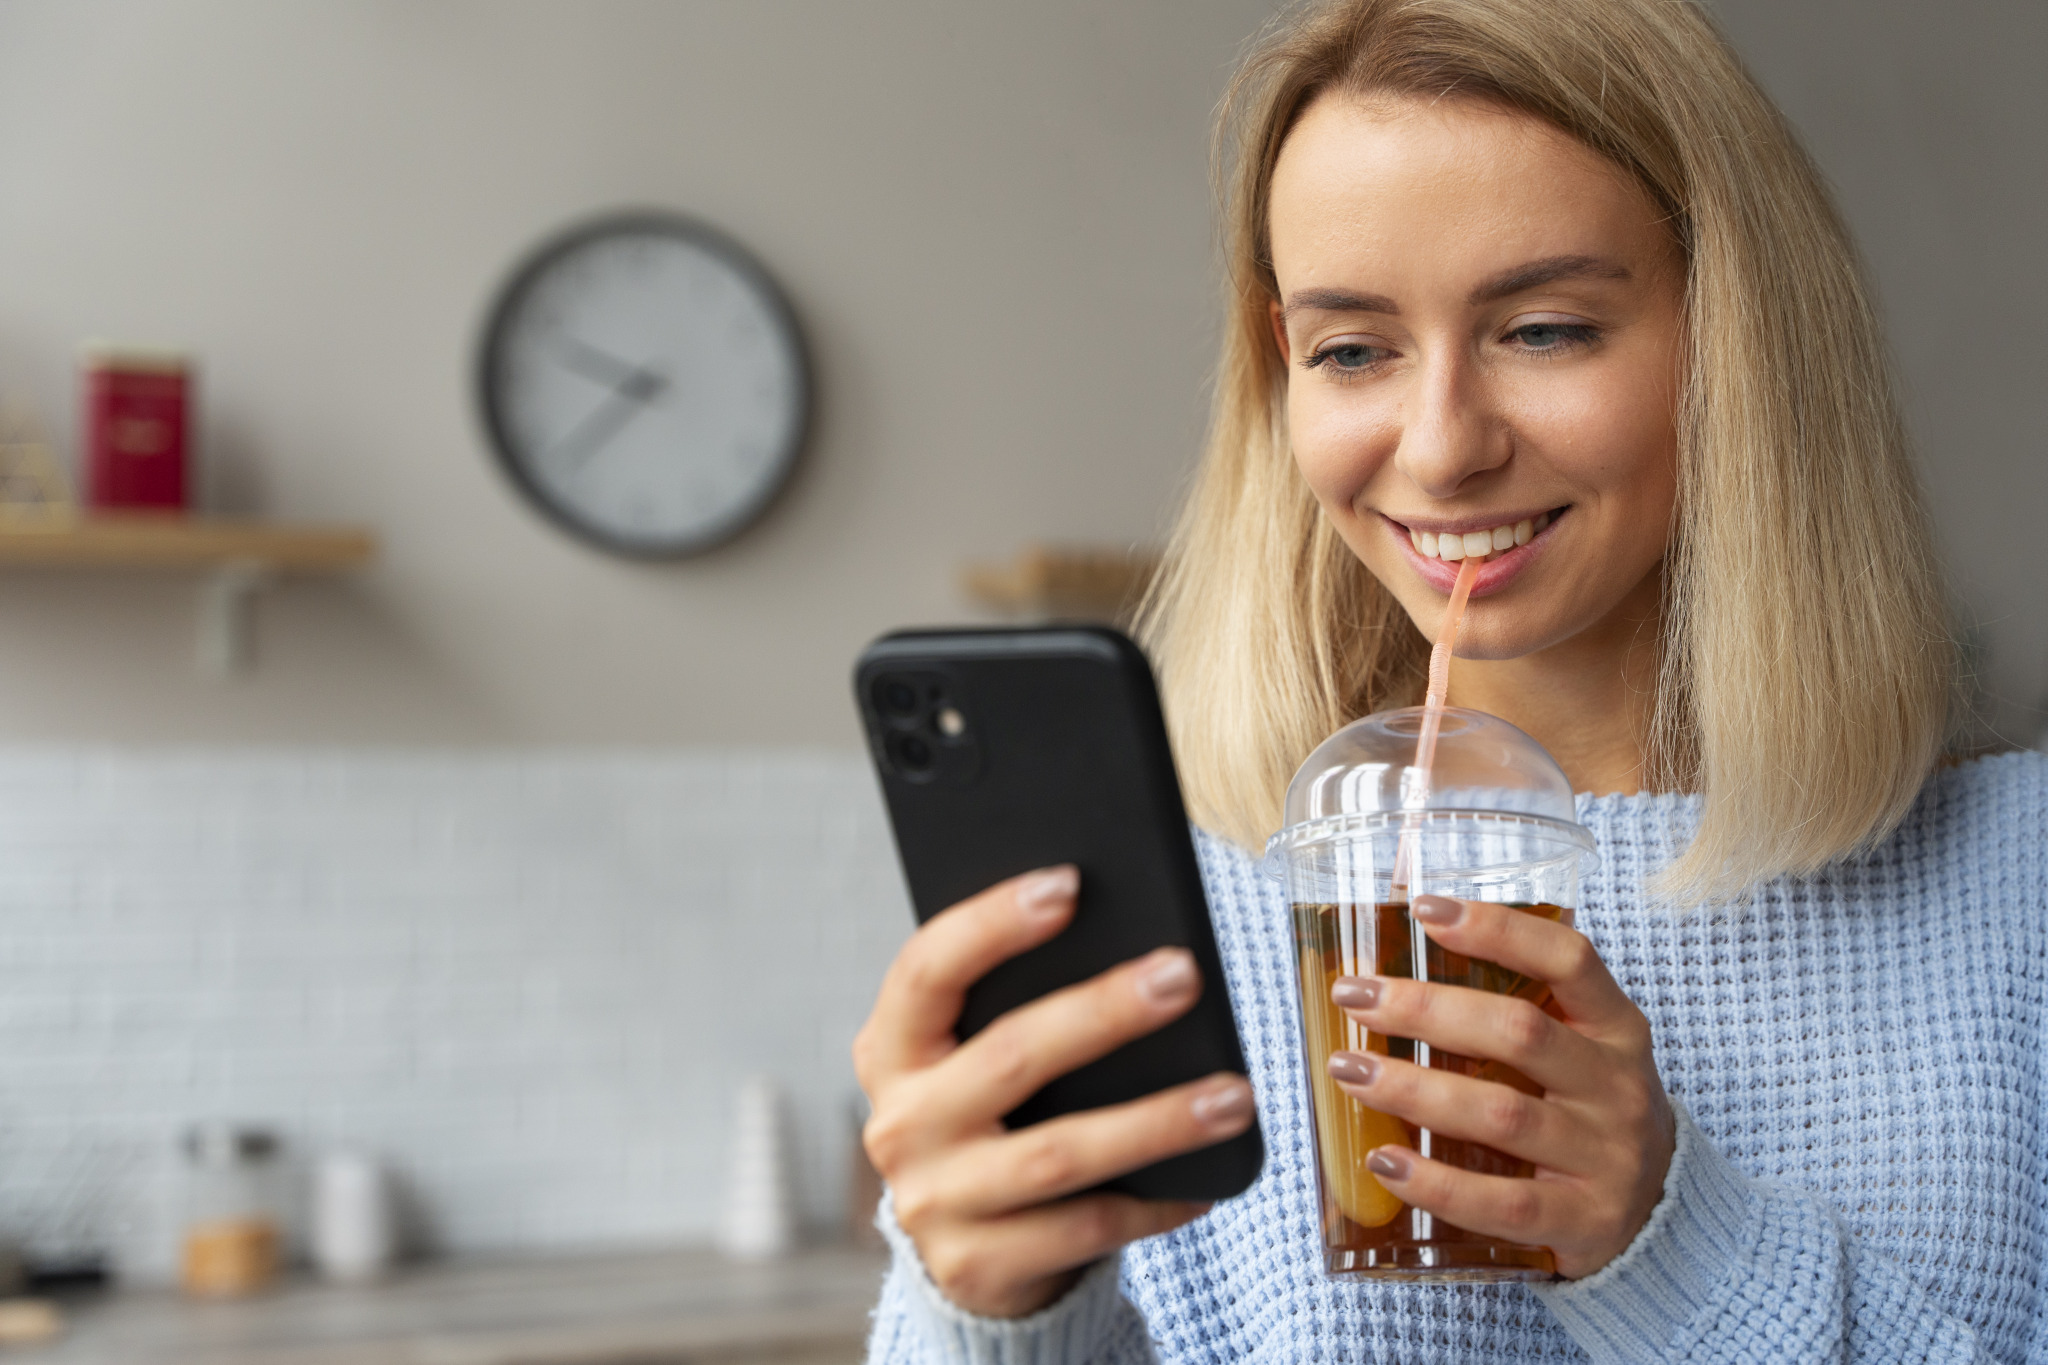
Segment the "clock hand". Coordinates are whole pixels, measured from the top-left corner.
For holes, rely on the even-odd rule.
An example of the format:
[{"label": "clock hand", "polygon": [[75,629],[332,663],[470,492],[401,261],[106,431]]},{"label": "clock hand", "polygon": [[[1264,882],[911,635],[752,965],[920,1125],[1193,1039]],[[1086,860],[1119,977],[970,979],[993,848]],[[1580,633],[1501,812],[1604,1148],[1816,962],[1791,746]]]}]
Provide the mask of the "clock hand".
[{"label": "clock hand", "polygon": [[564,335],[559,338],[562,353],[559,358],[564,367],[614,388],[645,382],[651,378],[662,384],[667,381],[659,373],[631,362],[573,336]]},{"label": "clock hand", "polygon": [[618,386],[611,395],[565,435],[544,457],[551,462],[567,459],[573,469],[579,470],[666,386],[660,376],[643,371],[634,377],[637,381]]}]

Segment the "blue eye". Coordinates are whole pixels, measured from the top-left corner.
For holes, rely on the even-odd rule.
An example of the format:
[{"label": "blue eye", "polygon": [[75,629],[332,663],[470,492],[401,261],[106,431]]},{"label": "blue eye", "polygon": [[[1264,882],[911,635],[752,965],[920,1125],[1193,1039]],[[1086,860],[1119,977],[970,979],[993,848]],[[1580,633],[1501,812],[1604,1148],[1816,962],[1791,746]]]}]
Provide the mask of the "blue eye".
[{"label": "blue eye", "polygon": [[1325,346],[1303,360],[1304,368],[1316,368],[1328,362],[1339,371],[1362,371],[1370,369],[1384,358],[1384,350],[1362,343],[1347,343]]},{"label": "blue eye", "polygon": [[1597,328],[1583,324],[1548,323],[1534,323],[1516,329],[1508,335],[1512,338],[1519,339],[1526,349],[1538,351],[1556,351],[1591,342],[1597,335]]}]

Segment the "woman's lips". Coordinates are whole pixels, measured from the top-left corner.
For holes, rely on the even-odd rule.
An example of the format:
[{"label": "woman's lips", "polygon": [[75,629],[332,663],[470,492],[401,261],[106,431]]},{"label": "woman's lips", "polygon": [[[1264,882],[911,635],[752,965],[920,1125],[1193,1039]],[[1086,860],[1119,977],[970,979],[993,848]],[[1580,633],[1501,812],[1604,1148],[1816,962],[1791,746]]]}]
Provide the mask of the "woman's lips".
[{"label": "woman's lips", "polygon": [[[1569,510],[1569,506],[1551,513],[1549,526],[1535,534],[1527,544],[1492,552],[1477,574],[1472,589],[1475,598],[1501,591],[1543,552]],[[1415,572],[1436,591],[1448,596],[1454,587],[1460,564],[1436,558],[1426,558],[1416,549],[1406,525],[1382,514],[1382,522]]]}]

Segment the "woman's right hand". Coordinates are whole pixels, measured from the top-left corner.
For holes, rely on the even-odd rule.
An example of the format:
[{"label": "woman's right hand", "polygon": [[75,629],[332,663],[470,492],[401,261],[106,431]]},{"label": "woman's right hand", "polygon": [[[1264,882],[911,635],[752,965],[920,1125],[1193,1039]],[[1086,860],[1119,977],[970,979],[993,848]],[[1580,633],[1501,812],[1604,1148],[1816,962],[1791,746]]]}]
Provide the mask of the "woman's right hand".
[{"label": "woman's right hand", "polygon": [[1064,866],[1016,877],[934,916],[913,935],[894,961],[853,1048],[857,1073],[874,1111],[864,1131],[865,1148],[892,1191],[895,1214],[937,1286],[958,1307],[987,1317],[1020,1317],[1047,1306],[1068,1290],[1086,1265],[1135,1240],[1167,1231],[1201,1215],[1208,1206],[1082,1191],[1166,1157],[1207,1146],[1242,1132],[1253,1120],[1252,1092],[1244,1077],[1224,1072],[1127,1103],[1052,1119],[1012,1132],[1001,1118],[1049,1081],[1169,1022],[1191,1008],[1203,986],[1191,953],[1166,947],[1010,1011],[962,1044],[953,1031],[967,988],[997,964],[1057,935],[1072,918],[1079,879],[1076,868]]}]

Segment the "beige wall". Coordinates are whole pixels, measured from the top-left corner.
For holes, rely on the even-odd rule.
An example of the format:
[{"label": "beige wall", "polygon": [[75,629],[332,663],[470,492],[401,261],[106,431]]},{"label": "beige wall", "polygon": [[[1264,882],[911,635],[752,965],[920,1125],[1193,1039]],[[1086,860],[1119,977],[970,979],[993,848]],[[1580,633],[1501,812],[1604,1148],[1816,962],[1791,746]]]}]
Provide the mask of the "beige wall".
[{"label": "beige wall", "polygon": [[1979,650],[1982,722],[2011,741],[2048,743],[2048,573],[2037,550],[2048,514],[2048,76],[2048,3],[2021,0],[1713,0],[1733,39],[1799,129],[1835,188],[1877,280],[1963,622]]},{"label": "beige wall", "polygon": [[[268,0],[16,0],[0,5],[0,374],[69,425],[68,355],[86,335],[190,344],[203,356],[208,452],[222,506],[375,524],[387,541],[383,563],[357,583],[290,587],[263,605],[261,670],[228,687],[204,684],[190,666],[191,584],[124,577],[0,576],[0,736],[202,739],[854,742],[844,677],[860,643],[893,624],[960,617],[955,566],[1041,536],[1129,542],[1155,535],[1198,436],[1212,330],[1205,128],[1235,48],[1266,14],[1266,0],[1033,0],[1033,4],[433,0],[280,5]],[[610,560],[567,541],[517,502],[483,452],[466,388],[475,328],[501,272],[540,236],[595,209],[671,205],[718,222],[756,249],[792,295],[815,349],[822,399],[814,440],[791,494],[752,535],[704,559],[653,567]]]},{"label": "beige wall", "polygon": [[[190,584],[123,577],[0,576],[0,735],[135,740],[574,740],[852,743],[844,669],[862,639],[893,624],[961,616],[955,566],[1038,537],[1135,541],[1157,531],[1197,437],[1212,339],[1205,127],[1232,53],[1268,10],[1266,0],[869,1],[377,0],[279,6],[269,0],[0,0],[0,382],[32,392],[67,426],[69,349],[87,334],[188,343],[202,353],[215,498],[226,507],[372,522],[387,538],[383,564],[356,583],[292,586],[265,604],[260,672],[228,687],[202,683],[190,668]],[[2030,543],[2048,507],[2048,328],[2048,173],[2048,9],[2035,0],[1720,0],[1735,39],[1807,134],[1868,247],[1905,369],[1944,535],[2008,731],[2039,727],[2022,708],[2048,693],[2048,622]],[[559,224],[607,206],[653,203],[700,212],[754,245],[796,299],[818,356],[823,406],[806,465],[789,498],[745,540],[701,560],[654,568],[611,561],[569,543],[526,511],[488,464],[467,402],[467,368],[479,313],[512,258]]]}]

